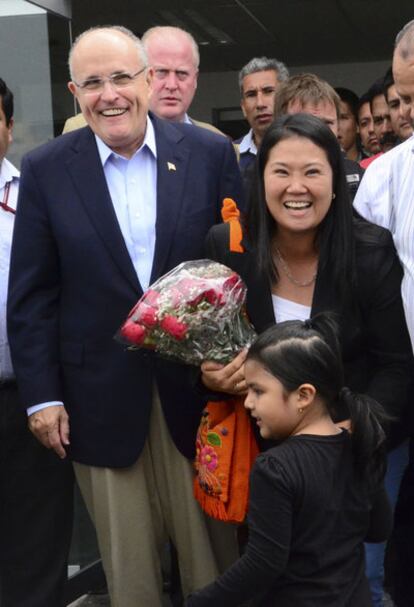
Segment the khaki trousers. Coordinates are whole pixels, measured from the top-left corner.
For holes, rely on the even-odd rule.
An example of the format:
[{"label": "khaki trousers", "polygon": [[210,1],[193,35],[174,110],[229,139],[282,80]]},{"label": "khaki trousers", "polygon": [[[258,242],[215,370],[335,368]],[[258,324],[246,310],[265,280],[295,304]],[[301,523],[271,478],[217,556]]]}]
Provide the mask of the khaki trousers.
[{"label": "khaki trousers", "polygon": [[162,587],[161,554],[169,537],[177,549],[182,589],[185,596],[209,583],[236,560],[238,553],[235,527],[206,517],[193,497],[193,473],[191,463],[178,452],[170,436],[161,407],[157,389],[154,388],[153,406],[148,437],[138,461],[131,467],[124,469],[101,468],[75,464],[75,473],[88,510],[96,528],[103,565],[106,574],[112,607],[162,607]]}]

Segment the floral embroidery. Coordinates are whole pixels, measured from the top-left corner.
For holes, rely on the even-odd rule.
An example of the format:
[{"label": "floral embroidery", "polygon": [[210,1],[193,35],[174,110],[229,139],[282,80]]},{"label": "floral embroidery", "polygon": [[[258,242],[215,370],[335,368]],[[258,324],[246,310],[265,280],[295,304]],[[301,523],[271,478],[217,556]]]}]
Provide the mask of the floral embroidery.
[{"label": "floral embroidery", "polygon": [[218,464],[218,456],[216,452],[211,446],[206,446],[201,449],[200,456],[200,463],[206,466],[209,471],[213,471],[217,468]]},{"label": "floral embroidery", "polygon": [[198,478],[198,482],[205,492],[210,495],[220,495],[222,492],[222,474],[218,474],[219,458],[220,456],[218,451],[222,446],[222,439],[218,433],[211,431],[209,421],[208,411],[204,411],[197,435],[196,444],[196,454],[195,467]]}]

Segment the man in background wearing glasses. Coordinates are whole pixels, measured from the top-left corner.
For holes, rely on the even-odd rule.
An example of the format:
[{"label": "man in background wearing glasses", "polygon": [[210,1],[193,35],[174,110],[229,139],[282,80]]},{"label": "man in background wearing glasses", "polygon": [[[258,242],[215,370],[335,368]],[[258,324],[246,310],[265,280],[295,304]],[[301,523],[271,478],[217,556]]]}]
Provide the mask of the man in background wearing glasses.
[{"label": "man in background wearing glasses", "polygon": [[[149,64],[154,71],[149,108],[157,117],[176,122],[184,122],[208,129],[223,135],[217,128],[210,124],[189,117],[188,112],[197,88],[200,58],[198,46],[193,36],[181,28],[168,26],[156,26],[146,31],[142,38],[142,43],[145,49]],[[65,133],[85,125],[85,121],[81,113],[66,120],[63,132]]]},{"label": "man in background wearing glasses", "polygon": [[[29,426],[42,443],[64,458],[68,455],[74,462],[76,476],[96,528],[113,607],[161,606],[162,582],[159,553],[169,536],[177,548],[182,586],[185,594],[209,582],[236,557],[236,542],[232,528],[207,523],[192,495],[191,462],[202,403],[191,387],[190,368],[155,358],[149,351],[129,352],[112,338],[134,304],[152,282],[184,260],[201,258],[204,238],[211,225],[220,221],[221,200],[228,196],[239,200],[242,185],[232,144],[225,138],[185,124],[162,121],[147,114],[153,71],[147,67],[144,48],[132,32],[119,26],[89,29],[76,39],[70,54],[71,81],[69,87],[79,103],[88,126],[58,138],[27,155],[23,162],[19,202],[11,260],[9,300],[9,333],[15,369],[29,417]],[[212,539],[215,533],[222,549]]]}]

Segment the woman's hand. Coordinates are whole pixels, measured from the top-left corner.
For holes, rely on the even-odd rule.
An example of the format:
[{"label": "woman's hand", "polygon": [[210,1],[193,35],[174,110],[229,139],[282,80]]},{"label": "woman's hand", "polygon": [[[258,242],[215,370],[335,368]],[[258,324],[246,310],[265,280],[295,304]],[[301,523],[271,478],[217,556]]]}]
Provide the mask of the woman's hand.
[{"label": "woman's hand", "polygon": [[247,387],[244,376],[244,363],[248,352],[245,348],[229,364],[225,365],[210,361],[206,361],[202,363],[201,368],[202,373],[201,378],[204,385],[211,391],[225,392],[230,394],[241,395],[247,393]]}]

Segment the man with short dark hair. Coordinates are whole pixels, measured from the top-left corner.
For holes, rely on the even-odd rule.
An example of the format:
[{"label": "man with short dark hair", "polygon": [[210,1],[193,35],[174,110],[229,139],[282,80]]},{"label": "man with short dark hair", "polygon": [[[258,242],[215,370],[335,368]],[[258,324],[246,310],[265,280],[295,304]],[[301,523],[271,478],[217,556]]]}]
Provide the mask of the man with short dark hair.
[{"label": "man with short dark hair", "polygon": [[284,63],[272,58],[262,57],[254,57],[239,71],[239,85],[241,97],[241,107],[245,118],[250,126],[249,132],[243,137],[235,142],[239,144],[240,161],[239,161],[241,170],[246,169],[254,160],[264,134],[273,119],[275,94],[281,83],[289,77],[289,73]]},{"label": "man with short dark hair", "polygon": [[359,134],[363,151],[368,158],[381,152],[378,140],[373,127],[373,122],[370,105],[370,100],[367,92],[365,93],[359,98],[357,111],[358,119]]},{"label": "man with short dark hair", "polygon": [[204,239],[211,226],[219,222],[223,198],[241,199],[240,176],[232,144],[224,137],[191,125],[161,120],[147,113],[153,75],[140,39],[121,25],[89,29],[75,40],[70,55],[70,90],[78,101],[88,126],[64,135],[33,151],[24,159],[11,262],[9,304],[9,334],[15,368],[32,430],[42,443],[74,461],[76,477],[95,526],[112,604],[117,607],[158,606],[163,602],[160,553],[170,537],[177,550],[184,595],[212,580],[238,556],[234,528],[206,518],[193,496],[193,468],[196,435],[204,402],[193,386],[191,368],[158,358],[150,351],[130,352],[113,338],[132,306],[156,279],[184,261],[202,257]]},{"label": "man with short dark hair", "polygon": [[340,98],[340,110],[338,126],[338,139],[342,148],[348,159],[358,162],[361,160],[362,156],[358,143],[358,96],[350,89],[343,87],[336,87],[335,90]]},{"label": "man with short dark hair", "polygon": [[378,139],[382,154],[393,148],[397,143],[397,136],[392,127],[390,112],[384,92],[383,85],[385,79],[381,78],[375,81],[368,91],[368,94],[370,98],[370,104],[373,121],[374,130]]},{"label": "man with short dark hair", "polygon": [[67,563],[72,527],[72,500],[73,476],[70,462],[60,460],[54,452],[48,450],[37,441],[27,428],[27,415],[20,400],[10,355],[6,327],[6,303],[11,243],[19,184],[19,172],[5,157],[12,139],[13,121],[13,94],[0,77],[0,317],[0,607],[64,607],[64,587],[67,576]]}]

